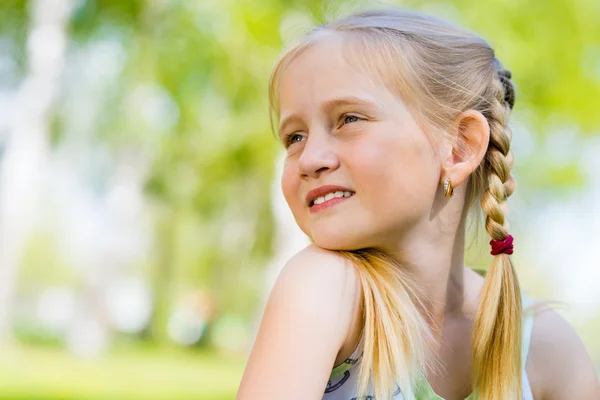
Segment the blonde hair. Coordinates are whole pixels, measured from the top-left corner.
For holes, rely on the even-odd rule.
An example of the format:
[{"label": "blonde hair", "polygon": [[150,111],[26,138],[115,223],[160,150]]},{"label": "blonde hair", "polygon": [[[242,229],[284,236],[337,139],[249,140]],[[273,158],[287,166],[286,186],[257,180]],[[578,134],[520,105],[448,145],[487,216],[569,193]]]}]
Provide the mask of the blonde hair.
[{"label": "blonde hair", "polygon": [[[510,148],[511,134],[507,121],[515,99],[510,71],[505,70],[486,41],[473,33],[421,14],[392,8],[357,12],[316,27],[299,41],[291,45],[282,53],[272,73],[269,94],[272,111],[278,115],[278,87],[281,70],[324,35],[341,34],[347,44],[355,51],[347,53],[357,67],[379,80],[403,99],[415,117],[431,132],[453,144],[459,151],[468,145],[460,135],[451,135],[447,129],[460,113],[470,109],[480,111],[487,119],[490,129],[490,140],[485,158],[469,178],[464,208],[471,208],[478,200],[486,217],[485,228],[493,240],[504,240],[508,235],[505,217],[505,200],[514,192],[514,181],[510,174],[513,158]],[[391,258],[371,249],[339,252],[354,262],[361,282],[365,340],[364,357],[359,377],[359,398],[366,395],[369,379],[373,377],[376,399],[390,398],[399,385],[405,399],[414,398],[413,390],[425,369],[424,360],[428,347],[427,338],[431,338],[420,295],[401,266]],[[506,254],[495,255],[487,273],[474,323],[472,345],[472,386],[481,400],[521,398],[521,296],[517,276],[510,257]]]}]

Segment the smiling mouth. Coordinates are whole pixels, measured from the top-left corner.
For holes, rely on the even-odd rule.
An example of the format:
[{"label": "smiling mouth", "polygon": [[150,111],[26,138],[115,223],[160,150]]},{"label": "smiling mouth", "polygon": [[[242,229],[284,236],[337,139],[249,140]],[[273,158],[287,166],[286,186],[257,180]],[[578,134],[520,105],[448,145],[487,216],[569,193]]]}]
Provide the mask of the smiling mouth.
[{"label": "smiling mouth", "polygon": [[339,199],[348,198],[354,195],[354,192],[348,191],[335,191],[337,192],[328,193],[327,195],[318,197],[314,200],[310,202],[309,207],[312,207],[316,205],[320,205],[328,202],[335,199]]}]

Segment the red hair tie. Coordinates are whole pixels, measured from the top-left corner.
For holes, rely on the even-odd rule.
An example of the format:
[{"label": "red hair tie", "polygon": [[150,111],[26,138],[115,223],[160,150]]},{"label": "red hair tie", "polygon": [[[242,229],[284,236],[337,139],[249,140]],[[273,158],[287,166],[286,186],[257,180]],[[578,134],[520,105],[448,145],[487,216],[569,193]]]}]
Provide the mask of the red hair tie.
[{"label": "red hair tie", "polygon": [[509,254],[513,254],[513,241],[514,239],[512,235],[509,235],[503,240],[496,241],[492,240],[489,242],[492,247],[491,255],[496,255],[504,253]]}]

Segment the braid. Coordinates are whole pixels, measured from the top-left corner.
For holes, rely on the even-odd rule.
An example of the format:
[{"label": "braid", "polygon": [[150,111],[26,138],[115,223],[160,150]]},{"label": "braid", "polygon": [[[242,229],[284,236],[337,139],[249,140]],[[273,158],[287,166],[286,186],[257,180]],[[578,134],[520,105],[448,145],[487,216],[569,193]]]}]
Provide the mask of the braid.
[{"label": "braid", "polygon": [[[478,389],[480,399],[491,400],[522,398],[521,378],[521,297],[519,283],[510,256],[506,254],[499,254],[494,257],[485,279],[480,302],[474,324],[473,337],[473,357],[474,387]],[[511,132],[507,124],[515,99],[514,89],[510,79],[511,75],[509,71],[499,68],[498,76],[494,78],[488,90],[488,106],[484,112],[490,127],[490,140],[485,160],[485,171],[487,171],[487,188],[481,199],[481,206],[486,216],[485,228],[493,240],[504,240],[508,235],[508,225],[505,219],[507,198],[514,192],[515,184],[510,172],[514,160],[510,148]]]},{"label": "braid", "polygon": [[[505,228],[505,216],[501,207],[506,200],[514,192],[515,184],[510,172],[514,159],[510,146],[512,135],[511,131],[507,123],[509,114],[514,104],[514,89],[507,75],[511,72],[504,70],[499,73],[499,79],[494,79],[491,89],[495,94],[486,115],[490,128],[490,141],[485,161],[489,172],[488,187],[481,199],[481,205],[487,216],[486,221],[486,229],[493,240],[503,240],[509,234]],[[508,97],[512,102],[506,101]]]}]

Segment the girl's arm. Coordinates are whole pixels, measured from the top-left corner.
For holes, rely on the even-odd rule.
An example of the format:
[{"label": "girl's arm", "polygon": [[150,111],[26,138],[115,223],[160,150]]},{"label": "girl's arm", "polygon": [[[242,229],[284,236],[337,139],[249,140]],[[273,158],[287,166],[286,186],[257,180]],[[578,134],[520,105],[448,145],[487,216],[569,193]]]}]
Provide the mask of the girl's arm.
[{"label": "girl's arm", "polygon": [[581,340],[573,328],[559,314],[552,310],[542,312],[535,317],[531,345],[529,364],[527,370],[532,379],[532,388],[537,399],[545,400],[600,399],[600,387],[594,366]]},{"label": "girl's arm", "polygon": [[338,353],[343,344],[350,329],[359,288],[354,269],[351,264],[336,253],[321,249],[314,245],[310,245],[291,259],[282,270],[269,297],[259,330],[245,370],[236,399],[240,400],[321,399]]}]

